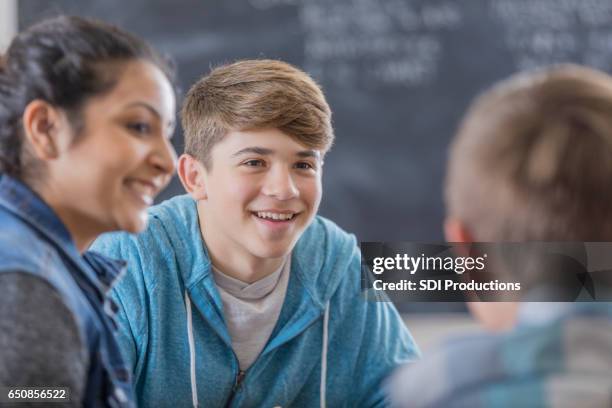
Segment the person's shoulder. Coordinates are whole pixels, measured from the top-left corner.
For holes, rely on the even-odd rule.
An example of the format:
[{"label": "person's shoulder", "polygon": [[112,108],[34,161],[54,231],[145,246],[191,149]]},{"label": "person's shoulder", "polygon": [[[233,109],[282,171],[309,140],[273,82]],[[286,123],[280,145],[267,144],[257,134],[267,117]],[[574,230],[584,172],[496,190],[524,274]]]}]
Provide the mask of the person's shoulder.
[{"label": "person's shoulder", "polygon": [[20,219],[0,210],[0,223],[2,227],[0,230],[0,270],[24,269],[34,272],[44,268],[55,251],[53,247],[39,236],[29,225]]},{"label": "person's shoulder", "polygon": [[[44,275],[32,273],[24,270],[16,270],[0,273],[0,285],[2,292],[0,299],[1,321],[7,324],[14,319],[24,322],[28,322],[29,330],[36,331],[48,334],[48,329],[37,330],[51,324],[56,328],[72,327],[80,339],[86,339],[85,328],[86,323],[78,312],[80,304],[62,290],[61,285],[55,285],[53,281],[47,279]],[[11,327],[15,330],[14,324],[10,323]]]},{"label": "person's shoulder", "polygon": [[0,286],[4,295],[0,299],[0,310],[7,315],[13,315],[18,316],[30,313],[37,315],[33,318],[39,318],[42,312],[48,312],[59,311],[53,316],[68,316],[72,322],[75,315],[60,290],[56,287],[48,280],[41,276],[22,270],[6,271],[0,274]]},{"label": "person's shoulder", "polygon": [[171,223],[174,221],[197,220],[197,216],[196,201],[187,194],[181,194],[168,199],[157,205],[150,207],[149,212],[151,217],[159,220],[163,223]]},{"label": "person's shoulder", "polygon": [[188,195],[180,195],[165,201],[149,209],[149,219],[145,230],[137,234],[132,234],[123,231],[119,231],[103,234],[96,240],[89,249],[115,259],[128,259],[140,254],[147,257],[167,253],[172,241],[183,238],[193,218],[197,221],[197,213],[195,209],[195,203]]},{"label": "person's shoulder", "polygon": [[[542,401],[549,397],[549,382],[562,374],[569,384],[579,384],[586,371],[572,372],[570,361],[574,362],[585,355],[586,336],[593,340],[594,330],[584,330],[588,326],[593,329],[602,322],[587,322],[574,332],[578,337],[573,338],[569,326],[576,322],[570,317],[548,321],[542,324],[518,326],[508,332],[498,333],[482,333],[466,336],[449,338],[436,349],[430,352],[421,360],[398,371],[389,385],[390,395],[396,406],[410,405],[415,407],[430,406],[510,406],[501,404],[512,396],[515,406],[533,406],[535,401]],[[608,355],[612,336],[607,335],[607,345],[597,351],[592,346],[589,351],[591,359],[599,352],[597,359]],[[577,345],[573,351],[571,344]]]},{"label": "person's shoulder", "polygon": [[353,272],[352,281],[359,282],[360,261],[359,252],[355,237],[345,231],[333,222],[321,216],[316,216],[298,241],[293,251],[292,261],[297,263],[297,269],[304,284],[311,287],[313,292],[322,303],[328,300],[336,290],[343,279]]},{"label": "person's shoulder", "polygon": [[477,389],[502,375],[503,364],[500,364],[500,359],[504,358],[503,336],[483,333],[449,338],[437,347],[426,353],[422,359],[403,367],[397,371],[387,384],[389,394],[393,403],[392,406],[401,407],[405,406],[424,407],[444,406],[454,400],[456,396],[469,389]]},{"label": "person's shoulder", "polygon": [[142,295],[148,291],[154,291],[175,281],[182,272],[188,273],[196,265],[200,267],[209,261],[203,247],[197,214],[196,202],[187,195],[181,195],[165,201],[149,209],[149,218],[147,228],[139,234],[131,234],[124,232],[105,233],[95,241],[90,250],[116,260],[126,261],[126,272],[114,286],[114,292],[124,292],[130,294],[123,297],[133,296],[135,290]]},{"label": "person's shoulder", "polygon": [[356,245],[356,241],[355,236],[345,231],[334,222],[321,216],[316,216],[308,227],[304,232],[297,245],[297,250],[303,253],[311,255],[323,255],[338,252],[342,252],[351,251]]}]

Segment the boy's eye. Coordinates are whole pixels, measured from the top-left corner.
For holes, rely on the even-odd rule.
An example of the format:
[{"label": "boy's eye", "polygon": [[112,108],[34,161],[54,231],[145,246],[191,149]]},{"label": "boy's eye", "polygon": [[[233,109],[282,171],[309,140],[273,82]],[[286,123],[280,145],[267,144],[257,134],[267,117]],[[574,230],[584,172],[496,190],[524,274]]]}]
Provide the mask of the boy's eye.
[{"label": "boy's eye", "polygon": [[128,123],[127,128],[132,131],[139,134],[147,134],[151,132],[151,127],[149,124],[142,122],[135,122],[131,123]]},{"label": "boy's eye", "polygon": [[296,163],[295,167],[299,169],[308,170],[313,169],[314,171],[315,167],[310,163],[306,162],[300,162]]},{"label": "boy's eye", "polygon": [[255,159],[251,159],[253,160],[250,160],[243,162],[243,166],[244,165],[248,167],[261,167],[265,165],[265,164],[263,160]]}]

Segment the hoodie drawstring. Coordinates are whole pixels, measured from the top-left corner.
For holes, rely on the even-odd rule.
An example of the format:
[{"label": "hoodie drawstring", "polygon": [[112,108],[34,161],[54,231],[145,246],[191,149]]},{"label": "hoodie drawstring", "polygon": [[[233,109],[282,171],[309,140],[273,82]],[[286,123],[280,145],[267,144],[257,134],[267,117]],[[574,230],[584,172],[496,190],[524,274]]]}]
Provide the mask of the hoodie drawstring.
[{"label": "hoodie drawstring", "polygon": [[[187,330],[190,358],[190,372],[192,399],[193,406],[197,408],[198,406],[197,384],[196,380],[195,357],[195,350],[193,332],[191,301],[186,290],[184,296],[187,315]],[[329,302],[327,300],[323,320],[323,334],[321,356],[320,400],[320,408],[326,408],[326,389],[327,367],[328,338],[329,320]]]},{"label": "hoodie drawstring", "polygon": [[193,406],[197,408],[198,406],[197,384],[196,379],[195,354],[194,338],[193,333],[192,315],[192,311],[191,302],[189,297],[187,291],[185,291],[185,304],[187,315],[187,331],[189,347],[190,359],[190,369],[191,389]]},{"label": "hoodie drawstring", "polygon": [[320,408],[326,408],[326,388],[327,366],[328,333],[329,319],[329,302],[327,300],[324,314],[323,325],[323,335],[321,355],[321,368],[320,391]]}]

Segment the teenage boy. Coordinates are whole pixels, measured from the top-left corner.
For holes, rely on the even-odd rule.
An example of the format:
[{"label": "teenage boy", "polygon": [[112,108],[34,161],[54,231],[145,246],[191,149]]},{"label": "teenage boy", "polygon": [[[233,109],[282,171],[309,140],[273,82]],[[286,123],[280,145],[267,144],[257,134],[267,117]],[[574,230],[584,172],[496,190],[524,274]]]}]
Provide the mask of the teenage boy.
[{"label": "teenage boy", "polygon": [[128,262],[128,273],[112,292],[119,305],[120,343],[132,368],[139,402],[143,406],[269,407],[280,406],[374,407],[387,404],[380,384],[395,367],[416,358],[418,350],[391,302],[365,302],[360,289],[360,254],[354,238],[331,222],[316,215],[320,202],[323,159],[333,140],[329,108],[319,87],[303,72],[281,61],[247,60],[217,68],[191,88],[181,111],[187,151],[179,159],[178,174],[189,195],[176,197],[152,208],[148,230],[138,236],[111,233],[94,244],[94,249]]},{"label": "teenage boy", "polygon": [[[445,226],[446,238],[450,242],[557,241],[612,241],[612,78],[603,73],[576,66],[566,65],[516,76],[496,86],[478,99],[468,113],[451,147],[446,184],[447,218]],[[413,366],[400,371],[391,386],[395,406],[426,407],[612,407],[612,308],[607,303],[562,303],[472,302],[467,305],[492,333],[448,341],[445,346]],[[512,276],[524,281],[524,271],[506,269],[487,271],[492,279]],[[537,275],[547,271],[530,269],[530,273]],[[538,277],[531,275],[526,281],[537,281]]]}]

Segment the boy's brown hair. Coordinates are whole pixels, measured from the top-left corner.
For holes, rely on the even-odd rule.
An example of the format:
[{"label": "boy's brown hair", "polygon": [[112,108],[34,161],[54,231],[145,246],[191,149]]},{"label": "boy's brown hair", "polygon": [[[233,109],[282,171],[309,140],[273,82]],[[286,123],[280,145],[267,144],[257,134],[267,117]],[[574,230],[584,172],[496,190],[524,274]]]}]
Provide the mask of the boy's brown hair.
[{"label": "boy's brown hair", "polygon": [[304,72],[289,64],[279,61],[262,59],[241,61],[215,68],[206,76],[195,83],[188,93],[181,112],[185,141],[185,152],[200,160],[208,169],[211,165],[210,154],[212,148],[229,131],[277,128],[298,142],[309,148],[321,150],[324,154],[332,145],[334,136],[331,124],[331,111],[319,86]]},{"label": "boy's brown hair", "polygon": [[612,237],[612,78],[606,74],[592,69],[573,65],[563,65],[539,71],[517,75],[501,83],[478,98],[469,110],[450,149],[445,195],[448,215],[462,221],[477,241],[571,240],[576,241],[609,241]]}]

